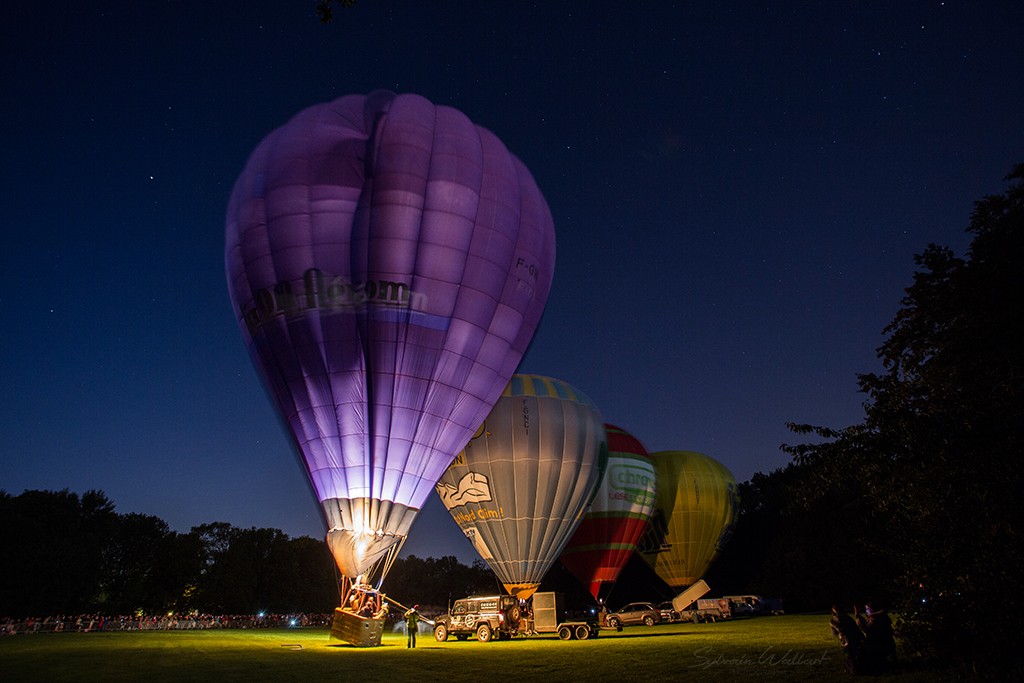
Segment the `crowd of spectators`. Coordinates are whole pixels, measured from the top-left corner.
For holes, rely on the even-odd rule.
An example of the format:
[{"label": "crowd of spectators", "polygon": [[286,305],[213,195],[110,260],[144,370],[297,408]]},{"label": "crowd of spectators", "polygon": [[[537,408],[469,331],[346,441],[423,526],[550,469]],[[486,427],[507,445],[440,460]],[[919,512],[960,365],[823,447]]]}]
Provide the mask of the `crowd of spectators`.
[{"label": "crowd of spectators", "polygon": [[0,634],[78,632],[172,630],[232,629],[330,627],[333,614],[285,614],[223,615],[193,614],[141,615],[121,615],[113,616],[94,614],[19,619],[9,618],[0,618]]}]

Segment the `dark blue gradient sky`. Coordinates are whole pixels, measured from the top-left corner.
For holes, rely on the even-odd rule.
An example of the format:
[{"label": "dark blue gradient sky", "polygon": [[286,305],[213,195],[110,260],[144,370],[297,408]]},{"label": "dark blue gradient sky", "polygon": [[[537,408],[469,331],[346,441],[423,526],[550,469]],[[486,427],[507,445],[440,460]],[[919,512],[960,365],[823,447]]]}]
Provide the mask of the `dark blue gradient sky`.
[{"label": "dark blue gradient sky", "polygon": [[[322,536],[319,509],[247,357],[228,300],[223,264],[224,213],[231,186],[257,141],[302,108],[346,94],[385,88],[456,107],[500,137],[531,169],[552,208],[559,242],[554,284],[542,325],[520,370],[560,377],[588,393],[609,420],[635,434],[650,450],[695,449],[724,462],[740,480],[787,463],[779,443],[799,440],[783,426],[787,420],[844,427],[862,416],[855,374],[879,369],[874,353],[913,273],[913,255],[934,241],[963,252],[973,200],[1004,190],[1003,176],[1024,157],[1024,2],[1004,2],[492,2],[472,0],[433,3],[362,0],[324,27],[313,17],[313,2],[5,2],[0,12],[3,153],[0,246],[0,488],[16,495],[25,489],[103,489],[121,511],[158,515],[179,531],[213,520]],[[474,558],[473,550],[435,500],[414,527],[406,552]]]}]

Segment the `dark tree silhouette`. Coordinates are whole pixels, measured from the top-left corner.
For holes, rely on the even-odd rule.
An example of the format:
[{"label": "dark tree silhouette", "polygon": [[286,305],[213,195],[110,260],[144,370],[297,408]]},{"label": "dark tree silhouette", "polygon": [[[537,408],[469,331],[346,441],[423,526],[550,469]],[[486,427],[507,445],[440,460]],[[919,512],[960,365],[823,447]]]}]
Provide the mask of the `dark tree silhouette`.
[{"label": "dark tree silhouette", "polygon": [[1019,459],[1024,446],[1019,427],[1024,421],[1022,370],[1024,314],[1020,296],[1024,284],[1024,165],[1017,165],[1008,177],[1008,192],[977,201],[968,232],[974,235],[966,258],[956,257],[950,249],[932,244],[916,258],[918,269],[894,320],[883,330],[888,336],[878,352],[886,372],[859,376],[860,389],[867,395],[864,423],[838,430],[792,424],[797,433],[818,435],[824,443],[785,447],[818,485],[809,490],[831,491],[857,481],[870,517],[877,517],[887,532],[886,554],[894,569],[892,587],[902,619],[899,630],[909,651],[953,660],[971,674],[1010,666],[1023,602],[1017,587],[1024,555],[1017,503],[1024,474]]},{"label": "dark tree silhouette", "polygon": [[0,491],[0,574],[0,615],[54,614],[60,612],[85,612],[94,607],[100,595],[103,578],[106,540],[113,535],[118,520],[113,505],[100,491],[90,491],[81,496],[65,491],[27,491],[16,497]]},{"label": "dark tree silhouette", "polygon": [[334,9],[333,5],[337,5],[347,9],[356,5],[356,0],[316,0],[316,11],[318,19],[322,23],[330,23],[334,17]]},{"label": "dark tree silhouette", "polygon": [[[185,533],[174,532],[158,517],[133,513],[119,514],[102,492],[90,491],[82,496],[66,491],[26,491],[16,497],[0,490],[0,590],[0,617],[24,617],[95,613],[117,615],[141,612],[148,614],[196,611],[208,614],[304,613],[330,613],[340,602],[337,568],[325,541],[304,536],[291,539],[279,529],[257,528],[240,529],[223,522],[204,523]],[[453,557],[418,559],[397,560],[385,586],[397,599],[445,605],[450,595],[456,598],[476,592],[493,592],[498,589],[491,571],[480,561],[467,568]]]}]

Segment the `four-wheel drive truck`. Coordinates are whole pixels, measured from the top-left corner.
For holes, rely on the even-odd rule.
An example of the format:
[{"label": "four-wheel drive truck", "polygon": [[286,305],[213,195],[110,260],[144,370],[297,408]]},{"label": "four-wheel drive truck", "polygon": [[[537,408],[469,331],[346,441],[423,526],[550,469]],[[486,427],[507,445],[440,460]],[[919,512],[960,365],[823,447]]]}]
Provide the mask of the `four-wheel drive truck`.
[{"label": "four-wheel drive truck", "polygon": [[536,594],[522,607],[517,598],[508,595],[490,596],[477,596],[456,600],[447,613],[439,616],[434,620],[434,637],[439,642],[444,642],[451,636],[464,641],[474,634],[480,642],[508,638],[516,635],[555,634],[562,640],[578,639],[583,640],[598,636],[599,626],[596,618],[570,620],[565,618],[563,595],[559,593],[545,592]]},{"label": "four-wheel drive truck", "polygon": [[451,607],[448,614],[439,615],[434,621],[434,637],[439,642],[445,642],[451,634],[461,641],[475,634],[480,642],[488,642],[493,639],[509,638],[519,632],[521,619],[521,612],[518,600],[514,596],[504,595],[496,596],[475,596],[457,600]]}]

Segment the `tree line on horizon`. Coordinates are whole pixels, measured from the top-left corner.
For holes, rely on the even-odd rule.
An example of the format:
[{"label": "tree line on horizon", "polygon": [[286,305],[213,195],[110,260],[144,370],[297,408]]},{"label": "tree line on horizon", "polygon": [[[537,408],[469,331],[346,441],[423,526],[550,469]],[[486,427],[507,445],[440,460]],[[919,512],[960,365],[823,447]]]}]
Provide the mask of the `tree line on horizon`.
[{"label": "tree line on horizon", "polygon": [[186,533],[175,532],[159,517],[134,513],[120,514],[102,491],[88,491],[80,496],[74,492],[27,490],[16,496],[0,490],[0,534],[5,552],[0,555],[0,571],[6,580],[0,583],[0,616],[18,617],[65,614],[115,614],[185,612],[193,610],[214,614],[251,614],[261,612],[324,611],[338,595],[325,544],[308,537],[290,538],[278,529],[237,528],[222,521],[196,526]]},{"label": "tree line on horizon", "polygon": [[[1013,667],[1004,654],[1012,651],[1022,599],[1017,587],[1024,554],[1016,497],[1022,489],[1022,346],[1018,332],[1024,328],[1024,165],[1016,165],[1008,176],[1009,190],[977,201],[967,231],[973,238],[964,258],[935,243],[914,258],[917,269],[877,354],[884,371],[857,375],[865,412],[863,422],[842,428],[789,424],[795,436],[814,441],[782,446],[792,463],[739,484],[740,503],[734,533],[707,577],[716,594],[759,594],[782,599],[788,611],[827,610],[833,603],[844,609],[870,601],[893,610],[904,654],[954,664],[967,674],[987,675]],[[157,517],[118,513],[102,492],[26,491],[17,497],[0,490],[0,616],[68,613],[197,610],[208,613],[251,613],[258,610],[326,612],[338,604],[336,569],[325,542],[307,537],[291,538],[276,529],[241,529],[215,522],[178,534]],[[492,572],[479,560],[467,567],[453,558],[398,559],[383,586],[386,593],[435,606],[470,593],[498,591]],[[670,590],[635,556],[613,589],[616,602],[672,597]],[[582,591],[558,563],[542,583],[542,590]]]},{"label": "tree line on horizon", "polygon": [[[274,528],[239,528],[223,522],[202,524],[185,533],[175,532],[159,517],[134,513],[120,514],[102,491],[85,492],[27,490],[16,496],[0,490],[0,538],[4,552],[0,554],[0,617],[21,618],[65,614],[155,614],[199,612],[204,614],[329,613],[339,604],[339,575],[326,542],[308,536],[292,537]],[[493,575],[480,559],[467,567],[453,557],[423,559],[411,556],[396,561],[387,579],[389,592],[412,601],[441,606],[465,594],[497,590]]]}]

